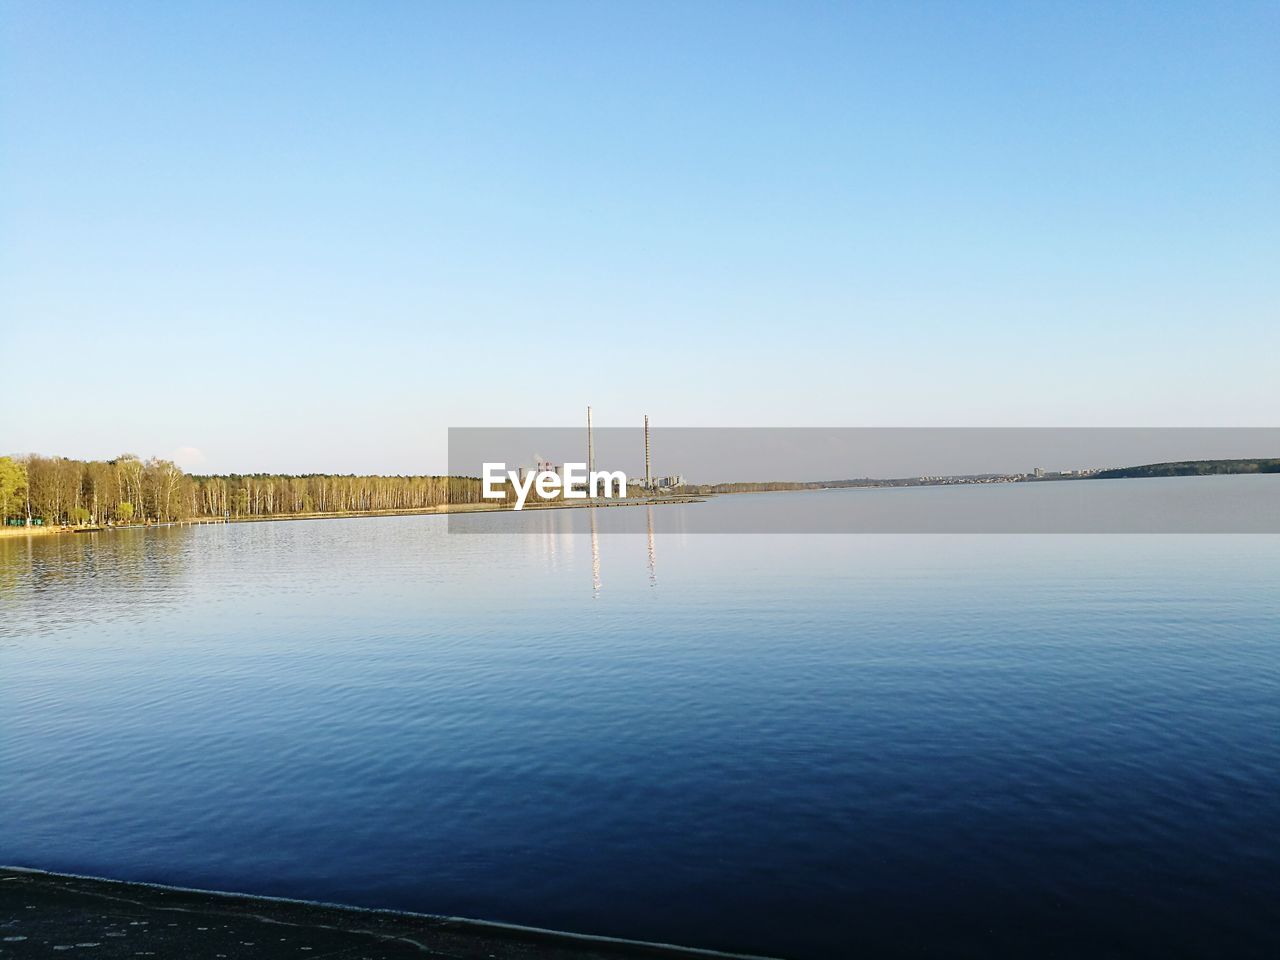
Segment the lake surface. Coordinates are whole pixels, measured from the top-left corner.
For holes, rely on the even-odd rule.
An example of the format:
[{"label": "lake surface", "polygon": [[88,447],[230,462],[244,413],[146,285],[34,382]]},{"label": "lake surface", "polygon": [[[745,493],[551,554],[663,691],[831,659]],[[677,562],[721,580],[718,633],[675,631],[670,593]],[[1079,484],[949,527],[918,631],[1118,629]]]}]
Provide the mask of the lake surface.
[{"label": "lake surface", "polygon": [[[563,510],[476,518],[521,534],[472,537],[449,532],[445,517],[319,520],[0,540],[0,863],[150,881],[425,911],[783,956],[1276,956],[1280,944],[1280,537],[1269,535],[691,535],[693,511],[772,509],[783,493],[686,505],[593,511]],[[1133,481],[1153,497],[1178,495],[1169,480]]]}]

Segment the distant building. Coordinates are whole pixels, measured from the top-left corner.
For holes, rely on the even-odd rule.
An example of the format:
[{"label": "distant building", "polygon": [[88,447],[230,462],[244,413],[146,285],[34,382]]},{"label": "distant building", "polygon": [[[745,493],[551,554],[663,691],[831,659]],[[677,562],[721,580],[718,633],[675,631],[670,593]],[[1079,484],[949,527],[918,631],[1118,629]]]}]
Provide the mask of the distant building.
[{"label": "distant building", "polygon": [[644,478],[629,480],[630,484],[649,490],[657,490],[673,488],[684,486],[688,481],[683,475],[653,476],[647,486]]},{"label": "distant building", "polygon": [[1035,467],[1033,473],[1034,477],[1038,479],[1045,477],[1045,470],[1041,467]]},{"label": "distant building", "polygon": [[525,466],[520,468],[520,480],[522,484],[529,475],[535,476],[539,473],[546,472],[554,473],[560,476],[560,468],[552,462],[547,460],[537,459],[531,466]]}]

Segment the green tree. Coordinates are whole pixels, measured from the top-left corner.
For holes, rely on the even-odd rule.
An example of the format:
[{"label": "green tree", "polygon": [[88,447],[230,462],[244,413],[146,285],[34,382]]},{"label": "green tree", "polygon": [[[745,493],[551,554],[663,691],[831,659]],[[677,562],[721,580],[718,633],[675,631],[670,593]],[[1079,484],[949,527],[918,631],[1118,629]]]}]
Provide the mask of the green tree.
[{"label": "green tree", "polygon": [[12,516],[25,516],[28,485],[28,476],[25,464],[6,456],[0,458],[0,519]]},{"label": "green tree", "polygon": [[116,515],[119,520],[126,523],[132,520],[134,513],[134,507],[132,503],[125,501],[119,503],[116,511]]}]

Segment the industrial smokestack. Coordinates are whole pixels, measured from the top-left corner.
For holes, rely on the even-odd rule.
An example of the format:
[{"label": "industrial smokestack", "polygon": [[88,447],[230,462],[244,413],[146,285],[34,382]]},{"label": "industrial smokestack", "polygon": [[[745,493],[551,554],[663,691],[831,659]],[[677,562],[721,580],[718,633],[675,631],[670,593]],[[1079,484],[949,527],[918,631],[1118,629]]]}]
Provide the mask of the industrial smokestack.
[{"label": "industrial smokestack", "polygon": [[594,471],[594,452],[592,430],[592,422],[591,407],[587,406],[587,444],[588,448],[587,465],[588,472]]},{"label": "industrial smokestack", "polygon": [[649,418],[645,414],[644,421],[645,468],[645,486],[646,490],[652,489],[652,484],[650,468],[650,447]]}]

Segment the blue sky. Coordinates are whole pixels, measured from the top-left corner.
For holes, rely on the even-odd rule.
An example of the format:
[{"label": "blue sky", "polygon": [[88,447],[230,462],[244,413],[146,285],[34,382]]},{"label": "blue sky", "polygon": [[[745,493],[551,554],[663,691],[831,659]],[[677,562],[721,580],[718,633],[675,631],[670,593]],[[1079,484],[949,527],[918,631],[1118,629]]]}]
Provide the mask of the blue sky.
[{"label": "blue sky", "polygon": [[610,3],[3,3],[0,55],[0,310],[6,351],[0,449],[90,457],[179,451],[198,470],[443,471],[447,426],[575,424],[589,401],[603,425],[632,425],[644,412],[665,425],[1273,426],[1280,406],[1280,5],[1273,3]]}]

